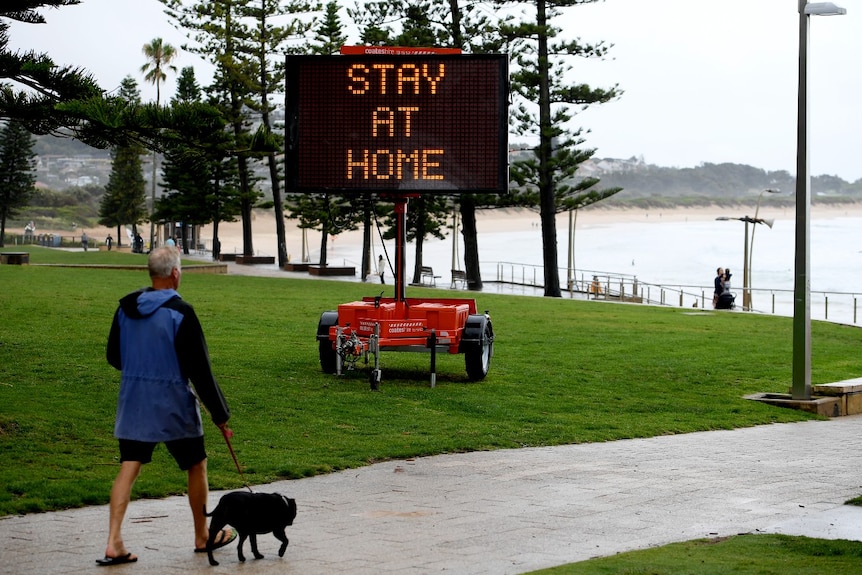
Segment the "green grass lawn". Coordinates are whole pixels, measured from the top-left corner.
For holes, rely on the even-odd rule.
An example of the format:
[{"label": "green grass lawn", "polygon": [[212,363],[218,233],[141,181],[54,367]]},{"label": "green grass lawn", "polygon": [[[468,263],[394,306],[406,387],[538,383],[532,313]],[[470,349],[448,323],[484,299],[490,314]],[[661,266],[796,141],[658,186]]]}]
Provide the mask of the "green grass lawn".
[{"label": "green grass lawn", "polygon": [[[752,392],[786,392],[791,380],[792,322],[790,318],[545,298],[476,294],[478,309],[490,311],[497,339],[490,373],[484,381],[472,383],[466,377],[463,355],[438,355],[437,387],[429,388],[429,355],[383,353],[381,391],[371,392],[366,372],[351,372],[339,378],[320,372],[315,334],[320,312],[380,291],[378,284],[185,273],[180,291],[195,307],[207,334],[214,370],[233,410],[234,448],[251,484],[309,476],[385,460],[453,452],[601,441],[805,420],[815,416],[741,399]],[[149,283],[144,271],[28,266],[0,266],[0,516],[106,503],[118,463],[116,442],[112,435],[119,374],[104,361],[106,338],[119,297]],[[841,561],[859,562],[859,547],[802,538],[755,536],[716,542],[697,541],[561,567],[549,572],[648,575],[735,573],[745,574],[850,573]],[[819,322],[812,322],[812,381],[823,383],[858,377],[862,329]],[[186,479],[160,447],[154,465],[137,481],[134,497],[158,497],[184,493]],[[31,248],[31,263],[145,264],[143,255],[92,251],[87,253]],[[206,422],[211,488],[238,488],[242,484],[217,428]],[[440,290],[409,288],[408,296],[441,296]],[[790,569],[800,556],[807,570]],[[720,561],[737,560],[735,571]]]},{"label": "green grass lawn", "polygon": [[[306,476],[365,465],[380,460],[463,451],[601,441],[802,420],[813,416],[741,399],[743,395],[761,391],[787,391],[791,376],[791,319],[736,313],[690,313],[686,310],[559,299],[477,294],[478,309],[489,309],[497,337],[490,375],[480,383],[468,382],[462,355],[438,355],[437,387],[428,386],[429,355],[387,353],[382,356],[383,381],[380,392],[371,392],[364,371],[337,377],[320,371],[315,333],[320,312],[379,291],[378,285],[334,281],[185,274],[180,292],[195,306],[207,335],[214,369],[233,411],[234,444],[248,480],[255,483]],[[106,337],[118,298],[149,282],[144,271],[28,266],[0,267],[0,454],[0,514],[39,511],[106,502],[118,459],[112,432],[119,375],[104,359]],[[830,382],[857,376],[862,329],[817,322],[813,323],[813,381]],[[184,492],[185,477],[171,465],[156,465],[138,481],[136,496],[153,497]],[[209,424],[210,474],[213,489],[236,488],[241,482],[217,430]],[[143,255],[101,252],[79,253],[33,248],[30,262],[100,258],[99,263],[143,262]],[[440,290],[409,289],[408,296],[440,295]]]},{"label": "green grass lawn", "polygon": [[728,538],[703,539],[621,554],[534,572],[535,575],[775,575],[848,575],[862,573],[862,541],[826,540],[780,535],[742,535]]}]

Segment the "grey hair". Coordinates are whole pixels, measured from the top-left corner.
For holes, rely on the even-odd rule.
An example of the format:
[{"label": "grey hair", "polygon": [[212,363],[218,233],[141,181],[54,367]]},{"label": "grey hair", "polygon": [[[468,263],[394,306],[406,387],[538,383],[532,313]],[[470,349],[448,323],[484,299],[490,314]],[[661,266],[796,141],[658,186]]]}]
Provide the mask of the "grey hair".
[{"label": "grey hair", "polygon": [[169,246],[165,246],[154,249],[150,254],[148,258],[148,267],[150,278],[169,278],[174,267],[181,271],[181,261],[179,252],[175,247]]}]

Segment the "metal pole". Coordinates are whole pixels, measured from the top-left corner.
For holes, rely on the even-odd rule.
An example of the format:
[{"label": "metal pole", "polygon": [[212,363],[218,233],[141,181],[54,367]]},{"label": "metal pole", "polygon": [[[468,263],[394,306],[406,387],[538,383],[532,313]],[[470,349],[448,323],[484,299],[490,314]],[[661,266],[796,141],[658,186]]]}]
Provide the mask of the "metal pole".
[{"label": "metal pole", "polygon": [[810,205],[810,178],[808,169],[807,88],[807,61],[809,18],[805,11],[807,0],[799,0],[799,51],[798,74],[797,146],[795,259],[792,377],[792,398],[799,400],[807,400],[811,398],[811,344],[810,321],[810,261],[809,225]]},{"label": "metal pole", "polygon": [[749,252],[749,219],[747,215],[743,220],[745,224],[744,254],[743,271],[743,310],[750,310],[750,295],[748,279],[749,275],[749,258],[748,260]]},{"label": "metal pole", "polygon": [[[753,288],[751,277],[751,273],[753,265],[753,249],[754,235],[756,230],[756,226],[758,222],[759,209],[763,195],[768,192],[776,194],[777,190],[769,189],[765,189],[759,194],[754,217],[754,226],[752,229],[751,238],[751,242],[748,253],[749,257],[749,273],[748,282],[749,288]],[[751,295],[749,295],[749,304],[751,304]]]},{"label": "metal pole", "polygon": [[574,252],[573,218],[573,210],[569,210],[568,215],[568,250],[567,273],[567,282],[568,290],[572,292],[573,286],[573,274]]}]

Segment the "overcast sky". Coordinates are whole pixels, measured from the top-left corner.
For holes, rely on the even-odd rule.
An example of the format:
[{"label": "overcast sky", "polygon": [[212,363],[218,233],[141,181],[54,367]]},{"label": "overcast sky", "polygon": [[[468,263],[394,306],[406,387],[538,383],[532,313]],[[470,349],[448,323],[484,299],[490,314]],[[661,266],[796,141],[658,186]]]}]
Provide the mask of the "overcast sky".
[{"label": "overcast sky", "polygon": [[[636,156],[660,166],[691,167],[706,162],[732,162],[795,174],[799,0],[610,0],[570,9],[557,23],[564,28],[564,37],[614,44],[607,60],[574,60],[573,81],[599,87],[618,85],[625,93],[616,101],[589,109],[574,117],[573,126],[588,130],[586,146],[596,148],[596,157],[626,158]],[[144,83],[140,67],[145,61],[141,47],[157,36],[179,48],[187,39],[172,27],[158,0],[83,0],[80,5],[44,11],[48,25],[12,24],[11,47],[47,51],[58,64],[80,66],[90,71],[105,90],[114,90],[127,74],[138,80],[144,100],[155,100],[155,88]],[[862,1],[836,0],[849,14],[837,17],[811,17],[809,59],[809,118],[811,174],[834,174],[852,182],[862,177]],[[177,67],[194,66],[200,83],[210,82],[212,68],[193,54],[183,52],[175,62]],[[173,95],[175,75],[162,88],[163,97]],[[353,7],[353,0],[348,0],[340,5]]]}]

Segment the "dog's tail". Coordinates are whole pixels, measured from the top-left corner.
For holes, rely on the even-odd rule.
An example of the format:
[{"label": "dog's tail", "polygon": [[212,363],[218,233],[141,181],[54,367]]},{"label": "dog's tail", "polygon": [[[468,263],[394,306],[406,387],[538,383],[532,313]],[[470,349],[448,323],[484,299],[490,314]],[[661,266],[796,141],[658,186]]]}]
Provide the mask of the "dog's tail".
[{"label": "dog's tail", "polygon": [[213,515],[208,513],[207,512],[206,504],[204,504],[203,508],[203,512],[204,516],[209,517],[210,517]]}]

